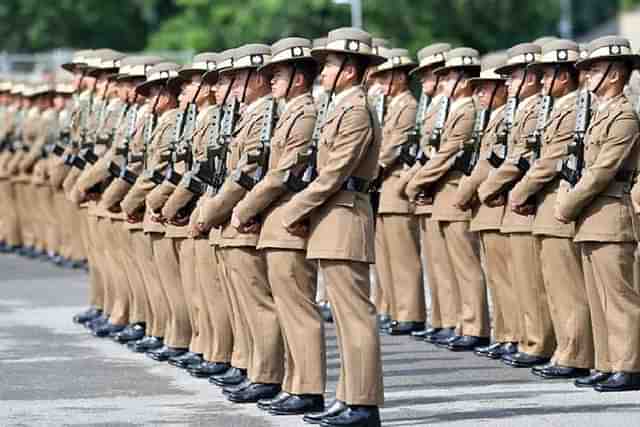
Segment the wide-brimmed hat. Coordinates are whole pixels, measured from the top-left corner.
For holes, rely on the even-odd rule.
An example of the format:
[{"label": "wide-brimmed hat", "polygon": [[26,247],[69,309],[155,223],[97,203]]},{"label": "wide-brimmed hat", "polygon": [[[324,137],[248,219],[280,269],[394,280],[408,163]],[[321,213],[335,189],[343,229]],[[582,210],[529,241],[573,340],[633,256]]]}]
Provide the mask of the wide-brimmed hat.
[{"label": "wide-brimmed hat", "polygon": [[55,92],[56,94],[67,95],[72,95],[75,91],[74,85],[71,82],[67,81],[63,81],[61,82],[57,82],[55,85]]},{"label": "wide-brimmed hat", "polygon": [[312,47],[312,42],[308,39],[297,37],[290,37],[279,40],[271,46],[271,56],[268,62],[261,67],[259,70],[269,72],[276,64],[286,64],[304,63],[316,65],[316,63],[311,54]]},{"label": "wide-brimmed hat", "polygon": [[534,62],[528,65],[529,68],[539,68],[547,66],[562,65],[568,65],[573,66],[579,58],[580,54],[579,46],[575,41],[564,39],[556,39],[545,44],[542,50],[540,57]]},{"label": "wide-brimmed hat", "polygon": [[90,66],[91,68],[88,72],[89,75],[95,77],[103,75],[110,77],[116,76],[120,66],[121,60],[126,57],[123,53],[113,50],[105,49],[98,52],[97,61],[90,60]]},{"label": "wide-brimmed hat", "polygon": [[387,61],[377,67],[371,74],[372,76],[382,72],[397,70],[408,72],[416,67],[416,63],[410,56],[408,50],[399,48],[389,49],[386,53]]},{"label": "wide-brimmed hat", "polygon": [[147,71],[153,66],[167,60],[159,56],[141,55],[137,55],[133,56],[127,56],[120,61],[119,73],[114,77],[119,81],[144,78],[142,79],[146,79]]},{"label": "wide-brimmed hat", "polygon": [[434,73],[442,75],[453,69],[461,69],[468,70],[472,72],[480,72],[480,63],[479,52],[475,49],[468,47],[460,47],[451,50],[445,54],[446,59],[444,65],[434,70]]},{"label": "wide-brimmed hat", "polygon": [[11,91],[12,85],[13,84],[10,80],[7,80],[0,82],[0,93],[6,93]]},{"label": "wide-brimmed hat", "polygon": [[27,86],[25,83],[19,82],[14,82],[11,87],[10,92],[12,95],[23,95],[26,90],[27,90]]},{"label": "wide-brimmed hat", "polygon": [[70,62],[64,63],[60,66],[66,70],[72,72],[80,71],[86,67],[88,59],[92,54],[94,50],[88,49],[84,49],[86,50],[81,50],[75,51]]},{"label": "wide-brimmed hat", "polygon": [[[234,72],[247,69],[258,69],[271,60],[271,50],[270,46],[263,44],[246,44],[231,51],[233,56],[229,59],[228,54],[225,58],[224,69],[219,70],[220,73],[225,73]],[[231,60],[231,63],[229,67],[229,60]]]},{"label": "wide-brimmed hat", "polygon": [[542,48],[548,43],[558,40],[558,37],[552,36],[542,36],[532,41],[532,43],[536,44]]},{"label": "wide-brimmed hat", "polygon": [[51,84],[47,83],[38,83],[40,84],[35,84],[31,86],[26,96],[34,98],[40,96],[51,94],[55,92],[55,86]]},{"label": "wide-brimmed hat", "polygon": [[505,65],[507,61],[508,56],[505,52],[489,54],[481,58],[481,69],[479,77],[471,78],[470,80],[472,84],[477,84],[488,81],[507,81],[503,74],[497,73],[496,70]]},{"label": "wide-brimmed hat", "polygon": [[589,43],[588,56],[575,64],[577,68],[583,70],[591,66],[594,62],[603,61],[622,61],[628,63],[632,69],[640,68],[640,56],[632,52],[630,41],[624,37],[614,36],[606,36],[594,40]]},{"label": "wide-brimmed hat", "polygon": [[435,43],[419,50],[417,54],[418,60],[418,65],[409,72],[410,76],[427,68],[437,68],[445,64],[446,59],[445,54],[451,50],[451,45],[448,43]]},{"label": "wide-brimmed hat", "polygon": [[183,81],[179,76],[178,72],[180,68],[180,65],[172,62],[162,62],[149,68],[146,77],[146,81],[140,84],[136,88],[136,92],[140,95],[147,97],[149,94],[152,87],[168,85],[180,85]]},{"label": "wide-brimmed hat", "polygon": [[515,70],[519,68],[525,67],[538,60],[541,55],[542,49],[537,43],[522,43],[514,46],[507,50],[507,61],[505,65],[496,69],[497,74],[510,74]]},{"label": "wide-brimmed hat", "polygon": [[184,66],[179,70],[179,75],[185,79],[189,79],[195,75],[203,76],[207,82],[213,84],[217,81],[218,75],[218,70],[217,66],[220,56],[218,53],[210,52],[204,52],[194,56],[191,63]]},{"label": "wide-brimmed hat", "polygon": [[324,63],[328,54],[343,54],[358,57],[366,61],[368,66],[378,65],[385,62],[385,58],[376,54],[373,48],[373,41],[371,35],[367,32],[359,28],[351,27],[345,27],[332,30],[328,34],[325,46],[313,49],[311,53],[312,57],[320,63]]}]

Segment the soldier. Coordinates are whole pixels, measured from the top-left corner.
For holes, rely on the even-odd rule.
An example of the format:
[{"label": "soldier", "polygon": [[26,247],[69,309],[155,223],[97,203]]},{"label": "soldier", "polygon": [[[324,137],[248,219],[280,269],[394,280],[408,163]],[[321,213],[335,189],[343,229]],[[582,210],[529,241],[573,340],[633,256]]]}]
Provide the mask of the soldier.
[{"label": "soldier", "polygon": [[234,346],[234,335],[232,331],[228,303],[222,283],[220,267],[216,255],[216,247],[211,245],[207,236],[191,234],[191,228],[199,216],[200,207],[206,187],[212,184],[215,145],[220,142],[220,130],[223,114],[222,106],[230,89],[229,85],[221,85],[218,79],[219,72],[224,68],[224,54],[203,53],[195,56],[191,65],[180,70],[180,74],[194,84],[201,84],[200,90],[206,98],[198,97],[199,111],[193,137],[191,170],[186,172],[176,188],[162,208],[161,216],[174,226],[189,227],[189,237],[192,241],[194,256],[194,269],[202,297],[201,305],[198,314],[198,329],[203,336],[203,360],[198,364],[191,363],[182,365],[195,377],[206,378],[225,373],[230,367]]},{"label": "soldier", "polygon": [[584,168],[578,181],[567,193],[559,196],[554,216],[564,224],[576,220],[575,240],[579,245],[582,257],[585,282],[591,315],[595,347],[595,370],[592,375],[575,380],[576,386],[587,387],[592,386],[596,391],[608,392],[640,389],[640,345],[636,327],[640,321],[640,295],[634,285],[634,256],[637,234],[629,193],[639,162],[638,136],[639,124],[632,106],[622,93],[632,71],[640,66],[640,57],[632,53],[629,41],[622,37],[608,36],[597,39],[589,44],[589,56],[575,65],[580,69],[589,69],[589,88],[598,99],[597,108],[587,131],[583,153],[576,151],[579,156],[584,156]]},{"label": "soldier", "polygon": [[152,304],[157,304],[155,313],[165,321],[163,346],[152,349],[146,352],[147,356],[157,361],[167,361],[170,357],[178,356],[186,352],[191,338],[191,326],[180,274],[179,255],[183,240],[166,238],[164,225],[151,219],[153,213],[145,201],[147,195],[163,181],[170,156],[171,145],[174,140],[178,111],[177,107],[182,81],[178,75],[179,65],[168,62],[161,62],[150,68],[145,82],[137,86],[136,91],[145,97],[150,99],[152,104],[152,114],[158,115],[158,126],[150,126],[153,130],[146,140],[147,145],[143,150],[143,163],[144,171],[122,201],[121,206],[131,222],[141,222],[145,233],[151,235],[153,257],[160,281],[160,290],[157,283],[149,297]]},{"label": "soldier", "polygon": [[416,66],[405,49],[392,49],[387,52],[387,61],[376,68],[370,77],[376,79],[381,89],[381,95],[388,108],[383,116],[382,143],[377,181],[379,186],[380,196],[376,226],[376,268],[378,272],[379,291],[384,295],[384,300],[389,306],[392,321],[389,325],[388,332],[392,335],[407,335],[412,332],[424,330],[426,311],[420,256],[419,225],[417,217],[413,215],[413,205],[406,199],[398,196],[395,188],[405,166],[401,159],[401,148],[407,144],[416,121],[417,102],[409,90],[409,71]]},{"label": "soldier", "polygon": [[[518,315],[519,343],[506,343],[486,355],[492,358],[501,358],[508,366],[529,367],[546,363],[554,350],[555,344],[539,257],[538,241],[531,233],[534,216],[517,214],[510,209],[504,209],[501,231],[509,236],[509,249],[511,254],[510,275]],[[530,156],[533,151],[526,138],[534,132],[540,101],[540,76],[537,69],[528,69],[527,65],[540,58],[541,48],[537,44],[523,43],[509,49],[507,64],[497,69],[498,73],[508,75],[508,97],[503,126],[500,133],[500,140],[493,148],[488,159],[493,168],[488,177],[478,188],[478,195],[480,202],[489,206],[505,206],[509,191],[523,175],[517,165],[520,158]]]},{"label": "soldier", "polygon": [[489,322],[486,289],[480,264],[477,235],[468,231],[472,212],[459,210],[453,204],[462,172],[453,169],[454,160],[460,149],[470,140],[476,111],[476,107],[472,97],[473,89],[469,79],[477,76],[480,70],[478,52],[473,49],[463,47],[449,51],[445,65],[435,70],[436,74],[440,75],[446,90],[444,101],[452,104],[443,106],[439,113],[446,117],[432,132],[432,137],[441,137],[436,153],[424,165],[408,183],[405,191],[410,200],[418,204],[425,204],[427,197],[426,191],[433,195],[433,208],[432,219],[437,221],[437,230],[446,240],[447,253],[454,271],[460,296],[461,308],[457,335],[442,344],[452,351],[471,351],[477,347],[489,344]]},{"label": "soldier", "polygon": [[[446,341],[454,335],[459,313],[459,297],[458,288],[453,270],[446,252],[446,246],[443,236],[437,232],[437,221],[431,220],[432,202],[413,206],[413,212],[417,217],[420,224],[421,244],[426,268],[425,271],[430,292],[430,327],[422,331],[413,332],[412,336],[416,339],[431,342]],[[409,72],[420,81],[422,92],[413,132],[414,137],[419,143],[419,147],[412,148],[410,143],[406,149],[409,159],[405,166],[406,170],[398,181],[396,191],[400,197],[406,198],[405,191],[406,185],[422,166],[428,157],[433,155],[435,148],[431,143],[431,135],[442,101],[444,85],[441,84],[440,76],[435,74],[434,70],[444,65],[446,53],[452,48],[448,43],[437,43],[421,49],[418,53],[419,65]]]},{"label": "soldier", "polygon": [[[368,193],[370,181],[375,177],[380,146],[380,140],[375,117],[368,107],[366,95],[361,85],[367,66],[381,64],[385,59],[371,53],[372,45],[370,34],[355,28],[341,28],[329,32],[326,47],[312,51],[312,56],[322,64],[321,80],[325,90],[336,94],[323,126],[317,153],[317,177],[302,191],[296,194],[283,209],[282,222],[289,233],[308,238],[307,258],[318,261],[319,270],[326,283],[326,289],[337,328],[341,362],[341,372],[336,394],[336,401],[323,413],[306,415],[305,420],[327,426],[344,425],[380,426],[378,407],[383,403],[383,389],[379,339],[375,309],[369,298],[370,287],[369,266],[374,260],[373,235],[373,217]],[[358,337],[356,345],[353,337]]]},{"label": "soldier", "polygon": [[[552,215],[560,185],[560,177],[557,167],[558,161],[562,159],[573,140],[576,127],[578,74],[574,64],[579,56],[579,47],[574,41],[559,39],[543,45],[541,59],[528,67],[540,69],[543,76],[543,90],[545,94],[543,108],[551,103],[553,107],[552,111],[541,111],[540,120],[544,122],[541,129],[537,127],[533,136],[537,158],[521,163],[523,170],[530,164],[523,178],[515,185],[510,194],[510,208],[517,213],[531,214],[531,208],[535,206],[535,217],[532,232],[539,240],[541,266],[550,314],[557,342],[557,346],[549,364],[533,368],[532,372],[544,378],[573,378],[588,375],[593,363],[593,343],[589,310],[584,285],[581,262],[578,250],[573,242],[574,224],[560,224]],[[534,204],[529,203],[534,198]]]},{"label": "soldier", "polygon": [[250,157],[262,158],[266,153],[265,146],[261,141],[261,133],[264,127],[272,124],[275,107],[267,74],[258,69],[272,57],[269,45],[249,44],[234,50],[233,67],[220,73],[233,79],[231,97],[245,105],[229,143],[229,153],[224,160],[229,173],[217,194],[206,198],[201,208],[197,226],[198,234],[206,233],[213,227],[221,227],[218,242],[229,293],[237,300],[238,317],[234,333],[245,334],[249,364],[246,372],[230,372],[220,377],[212,377],[213,382],[224,387],[230,401],[238,403],[247,403],[272,398],[280,392],[283,376],[283,354],[284,348],[272,290],[269,286],[265,255],[256,249],[259,237],[260,224],[255,221],[243,228],[242,233],[230,224],[232,210],[246,195],[251,188],[258,168],[266,168],[260,161],[250,161]]},{"label": "soldier", "polygon": [[274,98],[286,103],[272,136],[268,172],[233,210],[231,224],[240,230],[260,218],[262,223],[258,248],[265,253],[268,276],[283,334],[285,351],[285,373],[282,390],[274,399],[259,402],[259,406],[277,415],[291,415],[324,410],[323,395],[326,383],[326,361],[323,322],[315,303],[317,276],[317,265],[306,258],[306,239],[289,233],[282,225],[282,212],[296,188],[285,180],[286,173],[296,167],[297,159],[306,153],[312,140],[316,118],[316,109],[310,92],[316,77],[317,66],[311,55],[311,42],[305,38],[284,38],[272,45],[272,59],[260,70],[272,76],[271,88]]},{"label": "soldier", "polygon": [[509,273],[510,256],[508,236],[500,232],[504,206],[491,207],[478,203],[477,190],[481,183],[486,179],[492,169],[487,158],[496,143],[503,124],[506,96],[505,78],[496,73],[496,69],[506,64],[506,54],[487,55],[482,62],[482,70],[479,78],[473,79],[474,91],[479,103],[479,110],[474,124],[473,141],[459,156],[463,172],[469,175],[462,178],[459,186],[455,205],[463,210],[471,209],[473,214],[470,224],[470,231],[479,233],[487,285],[491,291],[494,344],[474,350],[477,355],[486,357],[505,344],[518,340],[518,324],[517,313],[513,309],[516,296],[512,288]]}]

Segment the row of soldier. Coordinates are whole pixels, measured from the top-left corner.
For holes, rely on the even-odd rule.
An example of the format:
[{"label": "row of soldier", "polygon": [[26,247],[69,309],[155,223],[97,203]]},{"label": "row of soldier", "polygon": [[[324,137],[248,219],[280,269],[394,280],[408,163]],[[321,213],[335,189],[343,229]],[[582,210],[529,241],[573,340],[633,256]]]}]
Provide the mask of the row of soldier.
[{"label": "row of soldier", "polygon": [[[337,29],[314,48],[307,39],[287,38],[270,46],[251,44],[217,54],[199,54],[184,68],[156,57],[123,55],[108,49],[78,53],[65,67],[75,75],[74,99],[67,92],[40,88],[23,95],[4,92],[2,197],[7,197],[1,237],[11,247],[19,245],[77,260],[85,252],[90,266],[91,309],[75,317],[99,336],[109,336],[156,360],[169,362],[222,387],[232,402],[253,402],[273,414],[304,414],[307,422],[325,425],[378,425],[383,393],[378,332],[408,335],[456,351],[472,351],[514,367],[527,367],[542,378],[576,378],[576,385],[603,391],[640,389],[637,325],[640,301],[634,278],[636,239],[631,195],[636,176],[638,120],[622,90],[639,61],[625,38],[607,37],[593,41],[583,52],[569,39],[516,45],[504,55],[486,56],[481,64],[476,50],[436,43],[420,51],[416,65],[404,49],[388,49],[359,29]],[[337,331],[342,366],[335,402],[324,407],[326,372],[323,323],[315,299],[318,273],[325,286],[322,309],[331,309]],[[34,105],[35,112],[20,131],[10,125],[19,112]],[[421,252],[430,294],[430,328],[425,329],[426,314]],[[418,103],[409,90],[411,75],[421,83],[422,93]],[[375,257],[378,280],[370,293],[369,268]],[[321,93],[316,102],[311,94],[320,64]],[[490,340],[489,294],[492,300],[493,344]]]}]

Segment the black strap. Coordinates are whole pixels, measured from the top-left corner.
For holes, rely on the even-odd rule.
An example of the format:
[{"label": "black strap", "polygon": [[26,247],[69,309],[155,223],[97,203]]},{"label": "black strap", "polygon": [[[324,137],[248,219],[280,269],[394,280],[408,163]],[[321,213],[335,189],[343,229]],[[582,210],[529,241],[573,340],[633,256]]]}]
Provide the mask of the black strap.
[{"label": "black strap", "polygon": [[351,176],[343,183],[342,188],[343,191],[348,191],[362,193],[368,193],[371,185],[370,181],[363,178],[358,177],[354,176]]}]

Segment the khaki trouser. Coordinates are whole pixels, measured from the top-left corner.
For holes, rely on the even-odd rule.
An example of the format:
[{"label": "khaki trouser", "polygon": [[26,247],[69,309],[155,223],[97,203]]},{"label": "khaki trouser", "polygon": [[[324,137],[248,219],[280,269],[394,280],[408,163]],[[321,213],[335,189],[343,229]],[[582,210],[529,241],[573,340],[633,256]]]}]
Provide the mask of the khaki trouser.
[{"label": "khaki trouser", "polygon": [[233,248],[219,248],[215,247],[214,251],[218,259],[220,278],[229,310],[229,316],[233,338],[233,349],[231,361],[232,366],[243,369],[249,369],[251,363],[250,334],[246,319],[243,313],[243,305],[236,284],[232,283],[231,276],[229,269],[232,262],[229,258]]},{"label": "khaki trouser", "polygon": [[152,318],[150,305],[146,291],[144,273],[137,259],[142,257],[141,253],[147,250],[144,233],[140,230],[131,232],[123,227],[123,221],[114,221],[124,234],[123,239],[127,241],[127,245],[124,249],[126,258],[125,261],[125,269],[131,289],[130,290],[130,323],[137,323],[144,322],[146,325],[146,331],[148,334],[151,329]]},{"label": "khaki trouser", "polygon": [[376,236],[376,264],[378,271],[383,270],[384,274],[378,274],[385,299],[389,301],[391,308],[390,314],[394,320],[405,321],[424,322],[426,315],[425,299],[420,256],[419,227],[417,217],[408,214],[404,215],[384,214],[377,217]]},{"label": "khaki trouser", "polygon": [[550,313],[557,342],[557,346],[551,361],[561,366],[583,368],[592,368],[594,363],[594,349],[588,299],[586,293],[582,263],[579,251],[572,239],[568,238],[540,236],[542,269]]},{"label": "khaki trouser", "polygon": [[283,390],[293,394],[323,394],[326,386],[326,356],[323,320],[314,301],[317,279],[317,263],[306,260],[306,251],[287,249],[265,249],[269,282],[271,286],[284,341],[284,350],[285,374],[283,382]]},{"label": "khaki trouser", "polygon": [[248,368],[248,378],[255,383],[281,384],[284,373],[283,359],[284,355],[284,347],[273,296],[267,278],[267,270],[264,255],[252,247],[234,247],[225,249],[225,264],[229,282],[235,287],[240,303],[239,307],[249,331],[249,338],[250,364]]},{"label": "khaki trouser", "polygon": [[[82,213],[86,216],[89,230],[86,236],[90,255],[90,262],[93,268],[97,270],[102,278],[104,301],[104,310],[111,317],[115,302],[115,292],[114,287],[115,279],[112,273],[115,268],[120,268],[117,262],[113,259],[114,255],[110,250],[110,246],[111,232],[107,225],[107,219],[89,215],[87,209],[83,209]],[[113,318],[116,320],[117,316]]]},{"label": "khaki trouser", "polygon": [[[373,302],[376,308],[377,313],[392,316],[391,297],[391,292],[389,288],[393,282],[388,250],[382,230],[382,221],[379,215],[376,219],[374,246],[376,257],[376,262],[373,266],[375,275],[375,280],[372,284],[371,292]],[[325,295],[324,300],[326,300],[326,286],[322,280],[323,292]]]},{"label": "khaki trouser", "polygon": [[94,245],[94,241],[99,242],[103,239],[101,231],[98,227],[96,217],[89,217],[86,213],[86,209],[80,209],[76,208],[76,217],[80,226],[76,231],[78,235],[74,237],[81,242],[89,263],[90,299],[91,304],[102,309],[108,315],[110,307],[107,302],[107,297],[105,293],[108,279],[103,268],[105,261]]},{"label": "khaki trouser", "polygon": [[510,274],[514,290],[517,296],[515,305],[520,317],[520,329],[521,337],[519,343],[519,351],[532,355],[544,357],[551,357],[556,345],[554,333],[551,321],[540,261],[540,245],[538,239],[529,233],[511,233],[509,239],[511,253]]},{"label": "khaki trouser", "polygon": [[3,238],[6,239],[6,243],[12,246],[18,246],[22,245],[20,230],[18,219],[18,213],[14,188],[10,180],[4,180],[0,180],[0,200],[2,200],[3,205],[0,209],[2,210],[2,218]]},{"label": "khaki trouser", "polygon": [[518,342],[520,336],[518,328],[519,324],[518,313],[514,308],[518,297],[514,291],[509,273],[509,265],[511,261],[509,246],[509,237],[497,231],[480,231],[486,281],[489,288],[492,301],[492,312],[494,341],[499,342]]},{"label": "khaki trouser", "polygon": [[376,405],[381,406],[384,402],[384,396],[380,345],[375,308],[369,299],[370,280],[368,264],[357,262],[338,260],[319,260],[319,268],[325,279],[329,301],[332,306],[341,363],[341,369],[335,397],[351,405]]},{"label": "khaki trouser", "polygon": [[190,340],[189,349],[192,352],[201,354],[205,352],[201,328],[199,322],[200,314],[204,300],[197,278],[196,271],[196,263],[195,244],[193,239],[184,239],[182,241],[179,255],[181,280],[184,292],[192,332]]},{"label": "khaki trouser", "polygon": [[203,296],[203,306],[200,312],[199,326],[205,335],[204,349],[204,357],[207,361],[226,363],[231,362],[234,340],[226,295],[220,274],[219,258],[215,247],[210,245],[207,239],[195,239],[196,276]]},{"label": "khaki trouser", "polygon": [[146,234],[141,230],[129,230],[136,242],[136,260],[143,276],[145,293],[149,306],[149,313],[148,318],[151,319],[146,326],[146,333],[151,336],[158,337],[164,337],[168,334],[169,314],[169,306],[168,301],[160,280],[160,274],[156,262],[156,258],[154,246],[154,240],[158,239],[162,239],[162,235],[155,233]]},{"label": "khaki trouser", "polygon": [[167,326],[164,339],[165,345],[176,348],[188,348],[192,334],[189,313],[182,283],[179,257],[181,253],[184,239],[167,238],[160,234],[154,232],[153,241],[154,258],[159,275],[162,290],[166,296],[169,311]]},{"label": "khaki trouser", "polygon": [[613,243],[585,242],[580,244],[587,294],[591,315],[595,348],[595,369],[604,372],[640,372],[640,300],[640,290],[634,285],[634,260],[635,242]]},{"label": "khaki trouser", "polygon": [[448,222],[440,221],[439,226],[446,242],[447,253],[456,276],[461,304],[459,320],[459,334],[469,336],[488,337],[490,333],[487,293],[480,261],[478,239],[476,234],[469,231],[469,223],[465,221]]},{"label": "khaki trouser", "polygon": [[430,293],[431,307],[430,311],[431,315],[430,323],[433,328],[452,328],[457,326],[460,313],[460,299],[459,288],[454,270],[448,255],[446,241],[437,221],[432,220],[429,215],[419,215],[423,255],[425,259],[425,267],[428,285]]},{"label": "khaki trouser", "polygon": [[109,281],[107,287],[112,303],[110,313],[110,322],[117,325],[125,325],[129,323],[129,319],[130,287],[126,273],[124,249],[129,244],[119,223],[115,223],[109,218],[98,218],[98,225],[104,229],[103,254],[103,258],[107,264]]}]

